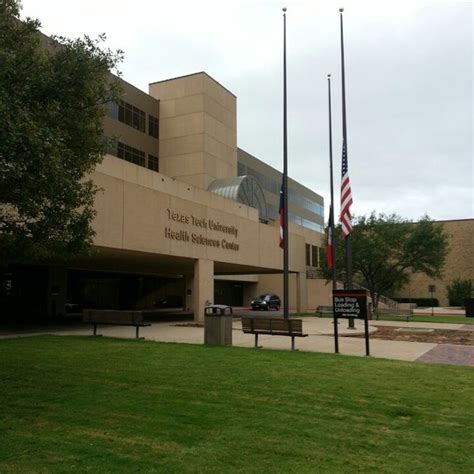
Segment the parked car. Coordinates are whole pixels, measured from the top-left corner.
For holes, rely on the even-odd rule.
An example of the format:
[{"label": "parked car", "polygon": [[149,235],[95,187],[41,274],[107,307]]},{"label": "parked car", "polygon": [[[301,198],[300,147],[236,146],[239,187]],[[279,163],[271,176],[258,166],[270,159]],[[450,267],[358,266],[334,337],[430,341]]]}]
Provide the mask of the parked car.
[{"label": "parked car", "polygon": [[271,293],[267,293],[259,296],[255,298],[251,301],[251,306],[252,310],[270,310],[273,308],[278,311],[281,305],[281,301],[279,297],[275,294]]}]

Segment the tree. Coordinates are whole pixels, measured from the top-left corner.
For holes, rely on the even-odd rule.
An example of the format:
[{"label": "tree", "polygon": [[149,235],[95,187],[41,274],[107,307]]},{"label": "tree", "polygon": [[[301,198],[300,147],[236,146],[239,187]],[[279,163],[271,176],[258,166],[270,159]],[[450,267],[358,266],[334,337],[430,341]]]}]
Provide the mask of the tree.
[{"label": "tree", "polygon": [[473,293],[473,286],[471,280],[464,280],[460,278],[456,278],[447,288],[447,292],[450,306],[460,306],[464,307],[464,301],[468,298],[470,298]]},{"label": "tree", "polygon": [[[420,272],[432,277],[438,276],[442,270],[447,252],[448,238],[441,225],[435,223],[426,217],[417,223],[413,223],[394,214],[389,216],[382,214],[377,216],[373,213],[368,217],[364,216],[354,219],[352,238],[353,281],[368,289],[373,302],[373,307],[377,308],[379,295],[390,294],[406,285],[409,281],[411,273]],[[336,267],[338,280],[345,282],[344,238],[338,236],[336,246]],[[331,279],[332,273],[325,265],[325,258],[321,258],[321,270],[326,279]],[[341,235],[340,226],[335,231],[335,235]]]},{"label": "tree", "polygon": [[21,3],[17,0],[0,0],[0,264],[63,259],[87,252],[91,245],[94,233],[91,226],[94,215],[93,201],[97,188],[88,177],[105,153],[107,144],[102,132],[106,104],[119,99],[119,80],[110,73],[121,59],[123,53],[100,49],[105,37],[101,36],[96,40],[88,38],[71,40],[61,37],[47,38],[39,32],[40,22],[28,18],[22,22],[19,18]]}]

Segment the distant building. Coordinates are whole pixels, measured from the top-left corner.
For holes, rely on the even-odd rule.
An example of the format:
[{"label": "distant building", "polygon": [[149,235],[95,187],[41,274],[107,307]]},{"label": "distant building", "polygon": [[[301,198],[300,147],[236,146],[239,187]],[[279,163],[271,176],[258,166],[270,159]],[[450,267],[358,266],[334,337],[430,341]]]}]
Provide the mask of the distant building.
[{"label": "distant building", "polygon": [[[438,278],[430,278],[423,274],[416,273],[412,274],[409,284],[401,290],[397,292],[395,298],[424,298],[429,299],[431,296],[439,301],[440,306],[448,306],[447,288],[456,278],[460,278],[464,280],[470,280],[474,285],[474,219],[462,219],[456,220],[437,221],[443,225],[445,231],[449,236],[449,244],[448,253],[443,271]],[[432,296],[429,289],[429,285],[434,285],[435,289]]]}]

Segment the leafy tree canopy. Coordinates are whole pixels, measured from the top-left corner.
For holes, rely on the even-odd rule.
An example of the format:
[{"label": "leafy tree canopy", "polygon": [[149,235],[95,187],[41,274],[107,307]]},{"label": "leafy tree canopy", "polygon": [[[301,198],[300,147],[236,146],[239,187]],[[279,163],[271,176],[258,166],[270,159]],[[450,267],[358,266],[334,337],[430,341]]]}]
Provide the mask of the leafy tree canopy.
[{"label": "leafy tree canopy", "polygon": [[71,40],[61,37],[47,38],[39,32],[40,22],[31,19],[19,20],[21,5],[18,0],[0,0],[0,264],[17,262],[67,258],[88,251],[94,234],[90,225],[94,216],[93,201],[97,189],[87,176],[101,160],[107,145],[102,132],[105,104],[118,100],[120,91],[117,78],[111,75],[123,53],[101,49],[101,43],[106,39],[102,35],[96,40],[87,38]]},{"label": "leafy tree canopy", "polygon": [[[378,295],[388,295],[408,284],[412,272],[420,272],[432,277],[439,276],[443,268],[448,246],[448,237],[441,225],[434,222],[426,217],[415,224],[394,214],[388,215],[372,213],[369,217],[363,216],[354,219],[352,237],[353,281],[367,288],[374,303],[374,307],[378,307]],[[345,281],[346,273],[344,247],[344,240],[341,236],[340,225],[335,230],[336,244],[336,272],[338,280]],[[327,269],[324,257],[321,261],[321,269],[324,275],[328,280],[332,278],[332,270]]]}]

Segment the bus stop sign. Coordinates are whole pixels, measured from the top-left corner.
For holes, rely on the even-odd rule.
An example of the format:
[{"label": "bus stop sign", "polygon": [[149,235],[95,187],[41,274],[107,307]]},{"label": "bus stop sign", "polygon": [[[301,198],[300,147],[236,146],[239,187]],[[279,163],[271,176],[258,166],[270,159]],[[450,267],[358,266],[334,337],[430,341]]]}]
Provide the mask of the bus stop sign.
[{"label": "bus stop sign", "polygon": [[333,305],[335,316],[338,318],[346,318],[367,319],[367,295],[366,290],[333,290]]}]

